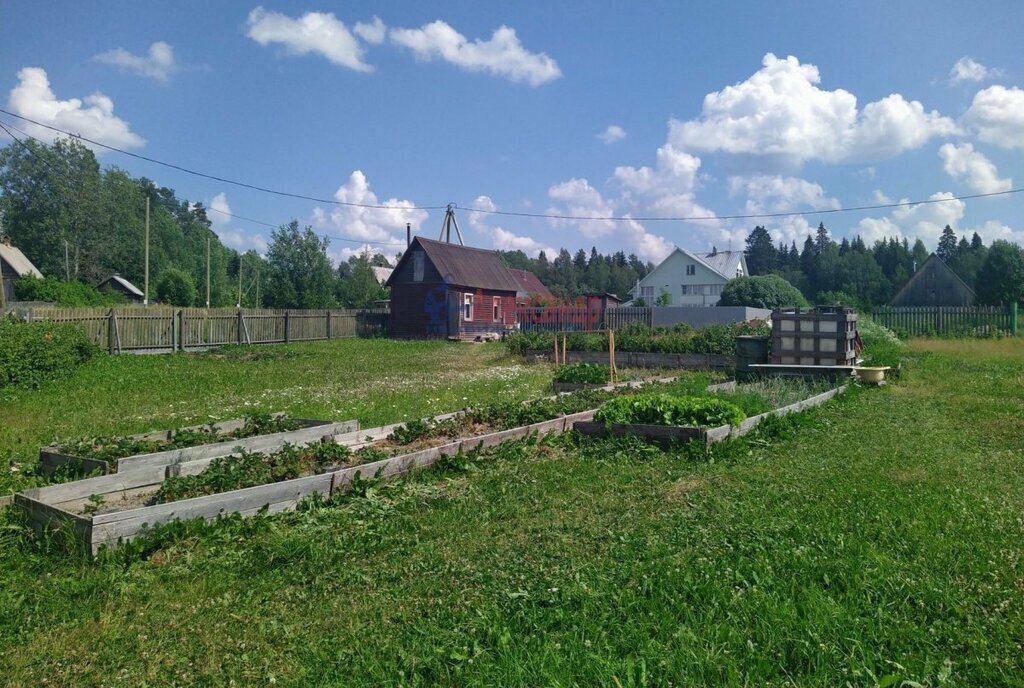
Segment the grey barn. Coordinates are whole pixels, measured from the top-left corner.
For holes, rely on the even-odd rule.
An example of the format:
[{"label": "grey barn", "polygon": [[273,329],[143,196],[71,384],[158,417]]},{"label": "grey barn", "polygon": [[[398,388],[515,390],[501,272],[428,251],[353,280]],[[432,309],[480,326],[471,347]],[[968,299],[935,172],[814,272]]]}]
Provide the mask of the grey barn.
[{"label": "grey barn", "polygon": [[962,279],[940,258],[933,252],[889,303],[893,306],[973,306],[976,298],[973,289]]}]

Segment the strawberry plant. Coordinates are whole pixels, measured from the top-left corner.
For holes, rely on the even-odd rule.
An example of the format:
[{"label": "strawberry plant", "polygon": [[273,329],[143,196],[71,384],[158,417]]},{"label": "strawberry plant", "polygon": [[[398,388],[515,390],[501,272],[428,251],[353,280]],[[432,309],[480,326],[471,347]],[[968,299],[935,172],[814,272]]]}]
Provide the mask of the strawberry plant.
[{"label": "strawberry plant", "polygon": [[576,363],[559,367],[555,372],[553,378],[555,382],[582,384],[606,384],[609,380],[609,371],[607,366],[587,363]]},{"label": "strawberry plant", "polygon": [[611,424],[648,424],[674,426],[690,426],[715,427],[728,424],[735,425],[742,421],[746,416],[740,408],[728,401],[711,397],[678,397],[665,394],[655,394],[651,393],[627,397],[620,397],[607,402],[595,413],[595,421]]}]

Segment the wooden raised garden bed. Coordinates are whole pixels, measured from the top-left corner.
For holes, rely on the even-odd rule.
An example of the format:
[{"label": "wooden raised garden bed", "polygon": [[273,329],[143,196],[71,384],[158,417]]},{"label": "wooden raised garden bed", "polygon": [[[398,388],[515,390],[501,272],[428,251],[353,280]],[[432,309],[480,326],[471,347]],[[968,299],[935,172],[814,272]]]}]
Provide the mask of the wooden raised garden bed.
[{"label": "wooden raised garden bed", "polygon": [[21,509],[36,532],[56,532],[71,538],[94,554],[103,546],[111,547],[136,537],[148,527],[180,519],[203,518],[208,520],[235,513],[248,517],[264,509],[271,513],[293,509],[300,500],[313,494],[330,495],[346,492],[356,476],[383,478],[401,475],[434,464],[439,458],[475,449],[484,449],[531,435],[559,434],[576,422],[592,419],[594,411],[585,411],[521,427],[452,441],[442,445],[365,464],[333,470],[300,478],[150,506],[137,506],[90,515],[83,512],[85,505],[91,502],[136,504],[141,496],[154,492],[174,467],[168,465],[143,467],[124,474],[114,474],[23,491],[15,495],[15,504]]},{"label": "wooden raised garden bed", "polygon": [[737,425],[725,425],[713,428],[638,424],[608,424],[591,420],[576,422],[573,429],[588,437],[610,437],[633,436],[646,440],[663,447],[695,440],[704,442],[709,445],[729,438],[746,435],[769,417],[785,415],[823,404],[845,390],[844,385],[799,402],[748,418]]},{"label": "wooden raised garden bed", "polygon": [[[51,475],[60,466],[67,465],[84,474],[99,471],[104,474],[121,474],[138,470],[230,455],[237,448],[253,451],[263,451],[282,447],[286,443],[301,445],[318,441],[325,436],[331,436],[358,430],[360,424],[353,420],[338,422],[304,419],[291,419],[301,426],[297,429],[242,438],[226,438],[222,441],[108,460],[63,453],[58,445],[40,449],[40,461],[43,474]],[[219,435],[228,435],[244,426],[244,419],[231,419],[213,425]],[[171,431],[164,430],[132,435],[125,439],[144,441],[157,441],[167,438]],[[202,429],[208,426],[194,426],[180,430],[190,431]]]},{"label": "wooden raised garden bed", "polygon": [[[617,368],[673,368],[693,370],[732,370],[735,366],[735,356],[719,354],[637,352],[615,351],[615,364]],[[609,358],[608,351],[567,351],[565,363],[581,362],[607,365]],[[523,355],[529,360],[547,361],[552,358],[552,352],[544,350],[528,350]]]}]

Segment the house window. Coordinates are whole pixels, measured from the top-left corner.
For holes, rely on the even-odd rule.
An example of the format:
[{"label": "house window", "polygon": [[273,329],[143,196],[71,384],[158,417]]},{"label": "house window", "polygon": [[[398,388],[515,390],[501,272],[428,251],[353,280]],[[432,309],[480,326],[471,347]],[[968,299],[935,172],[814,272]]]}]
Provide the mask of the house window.
[{"label": "house window", "polygon": [[685,285],[681,285],[681,293],[684,297],[685,296],[689,294],[693,292],[690,285],[687,285],[683,284]]},{"label": "house window", "polygon": [[654,286],[641,286],[641,297],[646,300],[654,299]]},{"label": "house window", "polygon": [[465,293],[463,297],[463,313],[465,321],[473,321],[473,314],[474,306],[472,293]]},{"label": "house window", "polygon": [[688,264],[686,267],[686,274],[687,276],[691,276],[695,275],[695,271],[696,265],[694,264]]},{"label": "house window", "polygon": [[501,319],[501,297],[493,297],[492,302],[492,307],[493,311],[492,320],[495,322],[499,322]]},{"label": "house window", "polygon": [[413,254],[413,282],[422,282],[424,278],[424,255],[422,251],[418,251]]}]

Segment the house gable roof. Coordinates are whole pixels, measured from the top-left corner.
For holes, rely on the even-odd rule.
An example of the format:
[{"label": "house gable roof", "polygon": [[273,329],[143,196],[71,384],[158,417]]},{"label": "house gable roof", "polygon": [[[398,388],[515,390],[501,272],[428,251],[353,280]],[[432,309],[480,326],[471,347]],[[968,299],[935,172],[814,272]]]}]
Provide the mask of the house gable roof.
[{"label": "house gable roof", "polygon": [[[676,246],[671,253],[639,281],[644,282],[660,270],[678,254],[702,266],[715,275],[727,281],[735,277],[736,266],[742,264],[743,256],[742,252],[719,252],[713,256],[709,254],[694,253],[680,247]],[[636,298],[637,294],[635,286],[630,291]],[[731,272],[722,272],[721,268],[729,270],[731,265]]]},{"label": "house gable roof", "polygon": [[109,282],[115,282],[125,289],[125,290],[134,295],[141,298],[145,298],[143,292],[132,283],[126,279],[118,275],[113,275],[99,283],[98,288]]},{"label": "house gable roof", "polygon": [[528,295],[534,295],[546,298],[553,298],[553,294],[540,280],[535,274],[528,270],[522,269],[509,268],[509,270],[516,279],[519,285],[517,294]]},{"label": "house gable roof", "polygon": [[0,259],[2,259],[10,266],[13,271],[21,277],[31,276],[42,278],[42,274],[22,252],[21,250],[14,246],[9,246],[0,242]]},{"label": "house gable roof", "polygon": [[743,261],[744,255],[742,251],[719,251],[715,253],[701,253],[693,254],[702,261],[711,269],[727,279],[731,279],[737,276],[737,269],[743,265]]},{"label": "house gable roof", "polygon": [[393,272],[393,268],[387,267],[375,266],[371,268],[374,275],[378,282],[385,283],[387,282]]},{"label": "house gable roof", "polygon": [[503,264],[495,251],[431,240],[417,235],[385,285],[391,286],[395,275],[400,273],[399,267],[413,254],[415,247],[423,250],[427,257],[449,285],[498,291],[517,292],[519,288],[518,281],[508,268]]},{"label": "house gable roof", "polygon": [[973,288],[969,285],[947,264],[935,253],[931,253],[925,261],[919,266],[917,270],[891,300],[890,304],[898,303],[901,299],[925,273],[926,268],[933,262],[940,266],[941,271],[949,276],[967,290],[973,298],[975,295]]}]

